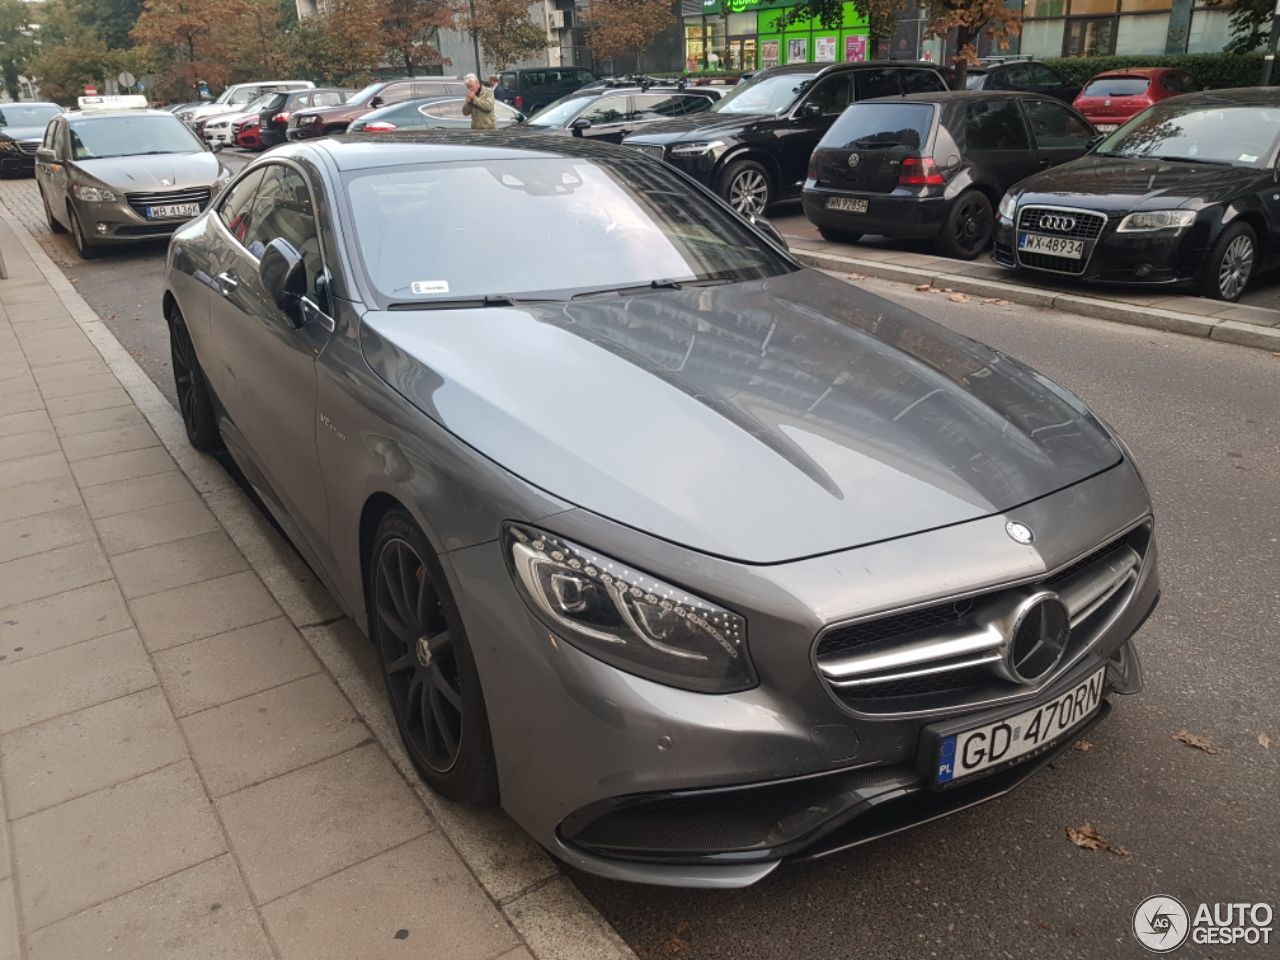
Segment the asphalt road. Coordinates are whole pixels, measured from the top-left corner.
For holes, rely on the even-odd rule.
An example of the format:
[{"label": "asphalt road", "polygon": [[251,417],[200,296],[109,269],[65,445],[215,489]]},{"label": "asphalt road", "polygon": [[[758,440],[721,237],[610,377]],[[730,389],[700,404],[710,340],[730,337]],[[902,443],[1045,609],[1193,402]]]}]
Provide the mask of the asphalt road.
[{"label": "asphalt road", "polygon": [[[634,887],[575,874],[575,882],[643,958],[948,958],[1117,958],[1147,956],[1129,934],[1133,909],[1144,896],[1165,892],[1187,903],[1268,901],[1280,909],[1280,816],[1280,727],[1276,632],[1280,611],[1280,356],[1024,307],[950,301],[945,295],[872,280],[858,285],[906,304],[945,324],[1028,361],[1081,395],[1129,439],[1154,490],[1165,600],[1139,636],[1148,685],[1142,695],[1121,700],[1110,718],[1090,735],[1091,750],[1070,753],[1010,796],[929,826],[809,865],[784,867],[753,889],[719,893]],[[82,264],[65,244],[58,262],[165,393],[172,397],[165,332],[158,312],[163,245]],[[1182,947],[1176,957],[1261,958],[1280,954],[1274,934],[1271,947]],[[1064,831],[1087,822],[1127,855],[1073,847]],[[1183,729],[1209,738],[1214,754],[1171,739]]]}]

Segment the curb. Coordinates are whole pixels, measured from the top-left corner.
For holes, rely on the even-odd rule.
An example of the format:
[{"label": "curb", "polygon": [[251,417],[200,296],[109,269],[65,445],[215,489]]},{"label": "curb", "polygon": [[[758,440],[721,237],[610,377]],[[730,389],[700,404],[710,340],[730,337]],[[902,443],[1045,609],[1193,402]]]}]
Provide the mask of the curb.
[{"label": "curb", "polygon": [[71,316],[97,350],[172,457],[376,739],[413,789],[440,831],[536,960],[635,960],[634,952],[562,872],[554,860],[498,808],[468,808],[438,796],[418,777],[402,747],[397,730],[387,714],[383,687],[369,685],[359,659],[374,650],[297,554],[214,458],[191,449],[179,414],[17,217],[5,207],[6,222]]},{"label": "curb", "polygon": [[801,248],[791,250],[792,256],[806,265],[835,272],[857,272],[866,276],[914,285],[927,284],[940,289],[1005,300],[1022,305],[1058,309],[1087,317],[1280,353],[1280,328],[1116,302],[1086,295],[1066,293],[1009,282],[984,279],[826,253],[817,253]]}]

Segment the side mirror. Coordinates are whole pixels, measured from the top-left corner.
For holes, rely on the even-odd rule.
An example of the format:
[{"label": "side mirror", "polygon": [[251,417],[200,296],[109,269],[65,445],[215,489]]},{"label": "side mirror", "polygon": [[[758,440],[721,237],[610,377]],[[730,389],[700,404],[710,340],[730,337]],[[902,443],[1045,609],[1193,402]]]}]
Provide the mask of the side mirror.
[{"label": "side mirror", "polygon": [[263,287],[272,298],[275,304],[291,321],[295,328],[302,326],[303,320],[299,304],[306,291],[306,273],[302,255],[284,238],[275,238],[267,245],[260,260],[259,275]]},{"label": "side mirror", "polygon": [[789,244],[776,228],[767,219],[754,215],[749,215],[748,220],[753,227],[780,248],[789,251]]},{"label": "side mirror", "polygon": [[369,108],[375,108],[379,107],[384,104],[384,99],[380,96],[374,96],[369,102]]},{"label": "side mirror", "polygon": [[41,147],[36,151],[35,158],[37,162],[48,164],[55,164],[58,162],[54,149],[47,147]]},{"label": "side mirror", "polygon": [[577,136],[581,136],[582,132],[592,126],[592,120],[580,117],[571,122],[570,129]]},{"label": "side mirror", "polygon": [[804,118],[815,119],[822,116],[822,108],[820,104],[811,101],[806,103],[802,106],[801,113]]}]

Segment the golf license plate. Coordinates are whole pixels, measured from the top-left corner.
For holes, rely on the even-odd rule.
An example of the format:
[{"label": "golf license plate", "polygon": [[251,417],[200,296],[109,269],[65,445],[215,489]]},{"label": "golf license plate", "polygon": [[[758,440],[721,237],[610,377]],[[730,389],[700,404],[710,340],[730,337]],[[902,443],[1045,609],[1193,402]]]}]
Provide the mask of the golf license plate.
[{"label": "golf license plate", "polygon": [[868,210],[868,201],[864,199],[837,197],[828,197],[826,201],[826,208],[828,209],[856,213],[866,213]]},{"label": "golf license plate", "polygon": [[993,767],[1006,766],[1055,742],[1090,718],[1100,708],[1105,671],[1103,667],[1064,693],[1049,701],[1004,719],[940,737],[937,748],[934,782],[936,786],[943,787]]},{"label": "golf license plate", "polygon": [[169,219],[182,218],[187,219],[197,216],[200,212],[199,203],[185,203],[151,206],[146,208],[146,219]]},{"label": "golf license plate", "polygon": [[1019,236],[1018,246],[1020,251],[1030,253],[1037,253],[1073,259],[1079,259],[1083,258],[1084,240],[1035,234],[1024,233]]}]

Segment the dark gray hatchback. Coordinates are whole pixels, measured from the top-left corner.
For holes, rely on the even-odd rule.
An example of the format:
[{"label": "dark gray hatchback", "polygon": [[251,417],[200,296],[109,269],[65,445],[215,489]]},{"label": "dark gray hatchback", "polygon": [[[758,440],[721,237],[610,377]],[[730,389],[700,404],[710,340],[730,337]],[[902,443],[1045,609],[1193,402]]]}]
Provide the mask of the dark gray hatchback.
[{"label": "dark gray hatchback", "polygon": [[864,233],[934,241],[941,254],[971,260],[992,244],[997,203],[1010,186],[1042,169],[1079,158],[1086,153],[1098,135],[1081,115],[1057,100],[1035,94],[979,91],[935,93],[873,100],[851,105],[828,131],[812,155],[803,192],[804,213],[828,240],[856,242]]}]

